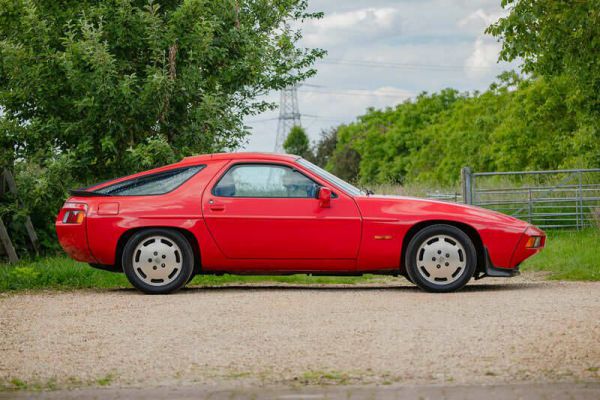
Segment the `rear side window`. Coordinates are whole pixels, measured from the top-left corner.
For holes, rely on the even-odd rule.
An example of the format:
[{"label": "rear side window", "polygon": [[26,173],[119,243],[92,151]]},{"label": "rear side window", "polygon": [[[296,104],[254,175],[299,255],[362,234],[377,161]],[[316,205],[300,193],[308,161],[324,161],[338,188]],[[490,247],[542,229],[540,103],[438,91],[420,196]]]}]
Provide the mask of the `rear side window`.
[{"label": "rear side window", "polygon": [[164,194],[173,191],[205,167],[205,165],[198,165],[189,167],[174,169],[154,174],[147,175],[113,184],[94,191],[97,193],[114,196],[130,196],[157,195]]}]

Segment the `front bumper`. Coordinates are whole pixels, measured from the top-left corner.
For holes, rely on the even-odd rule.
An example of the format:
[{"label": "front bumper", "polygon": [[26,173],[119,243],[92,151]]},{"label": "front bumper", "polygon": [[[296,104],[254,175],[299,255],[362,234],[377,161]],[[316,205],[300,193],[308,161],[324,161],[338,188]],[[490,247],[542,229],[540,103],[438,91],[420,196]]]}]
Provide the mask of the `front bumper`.
[{"label": "front bumper", "polygon": [[474,276],[475,280],[477,280],[486,277],[503,277],[507,278],[519,275],[520,273],[518,266],[516,266],[513,268],[499,268],[494,266],[489,256],[487,248],[484,248],[484,253],[485,261],[482,269],[478,270]]},{"label": "front bumper", "polygon": [[[544,232],[533,225],[529,225],[522,234],[512,254],[510,263],[508,268],[501,268],[494,265],[489,255],[488,249],[484,247],[484,262],[475,275],[475,279],[480,279],[484,277],[512,277],[520,274],[519,265],[526,259],[540,252],[545,247],[546,236]],[[529,247],[528,241],[532,238],[540,238],[535,242],[537,247]]]}]

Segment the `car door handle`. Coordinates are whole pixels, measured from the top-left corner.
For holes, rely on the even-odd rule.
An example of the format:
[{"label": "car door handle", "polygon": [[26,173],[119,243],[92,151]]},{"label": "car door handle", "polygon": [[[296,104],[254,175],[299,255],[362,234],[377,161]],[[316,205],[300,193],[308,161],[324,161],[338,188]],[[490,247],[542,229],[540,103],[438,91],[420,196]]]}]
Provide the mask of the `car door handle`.
[{"label": "car door handle", "polygon": [[225,208],[224,204],[220,203],[216,203],[212,200],[210,200],[209,203],[209,208],[214,211],[223,211]]}]

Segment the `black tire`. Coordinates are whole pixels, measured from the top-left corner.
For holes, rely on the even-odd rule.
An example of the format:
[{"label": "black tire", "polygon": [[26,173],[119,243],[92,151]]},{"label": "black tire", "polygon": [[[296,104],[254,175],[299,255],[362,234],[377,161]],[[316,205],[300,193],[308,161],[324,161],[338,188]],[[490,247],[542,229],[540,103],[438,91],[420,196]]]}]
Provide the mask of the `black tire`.
[{"label": "black tire", "polygon": [[464,287],[474,274],[477,263],[477,253],[473,242],[465,232],[454,226],[442,224],[436,224],[424,228],[415,235],[408,244],[405,256],[406,271],[411,281],[424,290],[431,292],[450,292],[459,290]]},{"label": "black tire", "polygon": [[196,274],[197,273],[193,272],[188,279],[188,282],[187,280],[186,285],[190,283],[196,275]]},{"label": "black tire", "polygon": [[409,273],[404,273],[402,274],[401,274],[405,279],[411,283],[414,283],[411,279],[409,275],[407,274]]},{"label": "black tire", "polygon": [[[172,229],[150,228],[135,233],[127,242],[124,248],[122,258],[123,269],[129,281],[134,287],[147,294],[166,294],[175,292],[185,286],[189,281],[194,269],[194,255],[192,247],[186,238],[180,233]],[[144,260],[140,260],[141,250],[147,251],[145,247],[140,250],[140,246],[145,246],[147,242],[148,247],[154,243],[162,246],[164,242],[165,253],[171,252],[174,254],[160,254],[153,252],[155,259],[151,255],[148,261],[148,266],[142,266],[148,272],[152,272],[151,268],[160,272],[163,267],[165,272],[172,271],[166,279],[157,279],[151,280],[148,275],[144,280],[144,271],[139,268],[135,270],[134,263],[141,265]],[[167,264],[160,264],[164,258]],[[162,284],[161,280],[167,282]]]}]

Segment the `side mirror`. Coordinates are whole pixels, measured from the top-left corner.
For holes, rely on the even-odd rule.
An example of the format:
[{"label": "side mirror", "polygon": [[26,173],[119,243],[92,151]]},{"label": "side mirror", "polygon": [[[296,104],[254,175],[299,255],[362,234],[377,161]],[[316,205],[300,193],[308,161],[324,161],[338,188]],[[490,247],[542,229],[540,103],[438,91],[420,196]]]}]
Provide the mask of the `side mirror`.
[{"label": "side mirror", "polygon": [[319,206],[322,208],[330,208],[331,206],[331,202],[332,192],[330,188],[324,187],[320,187],[317,194],[317,197],[319,201]]}]

